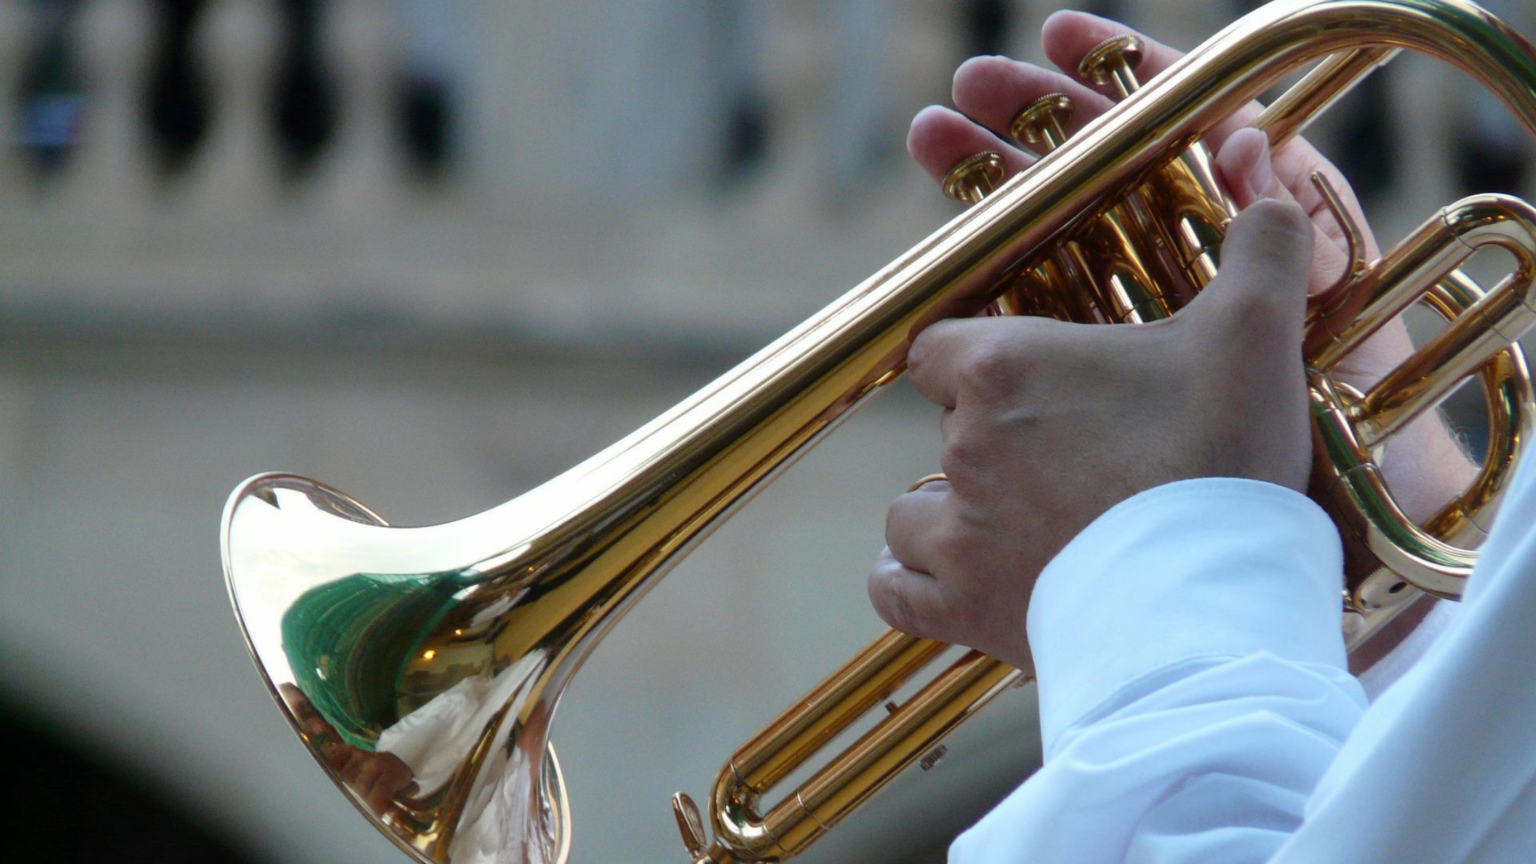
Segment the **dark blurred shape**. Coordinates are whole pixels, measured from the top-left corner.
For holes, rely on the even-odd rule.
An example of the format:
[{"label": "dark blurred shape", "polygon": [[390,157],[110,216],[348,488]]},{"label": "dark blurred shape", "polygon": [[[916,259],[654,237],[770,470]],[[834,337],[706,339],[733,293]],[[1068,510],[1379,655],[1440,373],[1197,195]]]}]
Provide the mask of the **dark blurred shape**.
[{"label": "dark blurred shape", "polygon": [[967,56],[994,55],[1004,54],[1007,50],[1013,24],[1012,7],[1009,0],[967,0],[963,7],[963,27]]},{"label": "dark blurred shape", "polygon": [[36,0],[36,37],[23,68],[17,93],[17,136],[36,175],[45,179],[59,173],[65,166],[80,137],[86,103],[83,81],[77,63],[70,31],[80,0]]},{"label": "dark blurred shape", "polygon": [[[1524,129],[1488,91],[1463,81],[1458,102],[1459,114],[1454,155],[1458,177],[1464,192],[1497,192],[1527,197],[1532,157],[1531,143]],[[1531,21],[1529,4],[1523,0],[1480,0],[1480,4],[1495,15],[1518,28]]]},{"label": "dark blurred shape", "polygon": [[205,138],[210,124],[211,107],[206,77],[193,58],[192,47],[193,34],[206,6],[206,0],[157,0],[155,6],[159,33],[148,81],[147,118],[152,145],[158,169],[164,174],[178,173],[187,167]]},{"label": "dark blurred shape", "polygon": [[1390,79],[1391,67],[1377,70],[1366,78],[1346,98],[1352,109],[1344,113],[1344,122],[1338,127],[1338,143],[1334,160],[1367,210],[1391,189],[1395,179],[1395,162],[1391,155],[1398,147],[1393,139],[1392,121],[1387,84]]},{"label": "dark blurred shape", "polygon": [[452,122],[453,118],[452,92],[448,82],[414,74],[408,70],[401,77],[398,93],[398,121],[401,138],[407,160],[418,178],[429,180],[440,178],[447,171],[453,156]]},{"label": "dark blurred shape", "polygon": [[395,95],[395,127],[407,165],[417,180],[434,181],[448,173],[456,156],[459,102],[457,86],[463,78],[466,47],[464,41],[464,4],[450,0],[396,0],[395,18],[400,50]]},{"label": "dark blurred shape", "polygon": [[284,45],[277,69],[272,103],[273,119],[279,142],[279,153],[285,175],[290,180],[301,178],[314,166],[332,137],[336,123],[336,97],[334,83],[323,62],[321,54],[320,0],[281,0]]},{"label": "dark blurred shape", "polygon": [[1125,5],[1123,0],[1085,0],[1081,7],[1086,12],[1125,23],[1131,23],[1125,20]]},{"label": "dark blurred shape", "polygon": [[[1338,128],[1338,143],[1333,161],[1349,181],[1354,192],[1367,209],[1390,191],[1395,179],[1395,164],[1391,156],[1396,147],[1392,134],[1392,121],[1388,86],[1390,71],[1389,67],[1377,70],[1359,84],[1347,98],[1352,109],[1343,113],[1343,121]],[[1264,5],[1267,0],[1232,0],[1232,18],[1240,17]]]},{"label": "dark blurred shape", "polygon": [[731,95],[726,124],[723,148],[723,170],[727,177],[745,175],[764,162],[768,153],[769,131],[767,103],[759,91],[753,90],[739,90]]},{"label": "dark blurred shape", "polygon": [[1474,127],[1463,133],[1458,142],[1456,155],[1460,181],[1463,189],[1476,192],[1497,192],[1515,195],[1523,195],[1529,178],[1531,157],[1524,146],[1514,145],[1491,136],[1476,134],[1480,131]]},{"label": "dark blurred shape", "polygon": [[728,184],[738,185],[753,175],[767,160],[771,141],[770,109],[760,52],[764,37],[765,21],[761,7],[728,0],[712,0],[705,8],[706,35],[709,67],[708,79],[712,84],[720,119],[715,157],[721,179]]},{"label": "dark blurred shape", "polygon": [[5,860],[57,864],[138,864],[251,864],[251,860],[187,815],[170,806],[146,784],[120,768],[78,750],[48,730],[45,723],[14,709],[0,698],[0,729],[10,754],[7,784],[19,797],[22,830],[9,831],[5,844]]}]

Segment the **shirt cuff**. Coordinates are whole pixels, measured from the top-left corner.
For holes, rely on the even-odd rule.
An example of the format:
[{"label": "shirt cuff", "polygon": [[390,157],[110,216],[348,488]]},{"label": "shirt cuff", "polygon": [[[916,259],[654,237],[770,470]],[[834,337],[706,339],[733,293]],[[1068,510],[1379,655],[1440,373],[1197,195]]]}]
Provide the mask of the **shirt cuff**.
[{"label": "shirt cuff", "polygon": [[1133,496],[1100,516],[1067,545],[1043,571],[1032,594],[1026,626],[1038,679],[1043,747],[1048,759],[1064,731],[1091,715],[1121,706],[1104,706],[1119,690],[1155,672],[1191,659],[1239,656],[1267,652],[1283,659],[1347,667],[1341,628],[1342,550],[1337,530],[1323,510],[1302,494],[1273,484],[1235,478],[1208,478],[1171,483]]}]

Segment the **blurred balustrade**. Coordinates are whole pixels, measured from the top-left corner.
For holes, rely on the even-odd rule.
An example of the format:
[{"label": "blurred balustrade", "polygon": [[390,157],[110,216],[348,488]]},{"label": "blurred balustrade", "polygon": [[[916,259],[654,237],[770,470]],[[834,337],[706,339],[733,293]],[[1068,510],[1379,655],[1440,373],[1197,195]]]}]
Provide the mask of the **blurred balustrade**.
[{"label": "blurred balustrade", "polygon": [[[226,334],[387,322],[431,332],[487,332],[502,338],[592,343],[641,339],[759,340],[842,290],[951,212],[917,173],[898,161],[904,90],[941,95],[949,64],[944,15],[928,8],[904,19],[885,42],[914,47],[896,52],[881,133],[887,151],[854,178],[872,206],[829,217],[826,204],[851,192],[826,189],[814,121],[823,118],[833,63],[815,34],[820,8],[775,8],[748,38],[766,62],[753,72],[773,91],[774,151],[750,183],[733,185],[720,166],[723,94],[711,73],[732,45],[720,43],[709,3],[518,3],[487,0],[317,0],[320,56],[333,94],[333,131],[302,172],[285,170],[287,148],[274,122],[276,90],[288,59],[292,0],[207,0],[190,29],[188,52],[202,92],[207,128],[171,168],[151,131],[153,94],[160,83],[164,7],[155,0],[15,0],[0,6],[0,79],[7,146],[0,154],[0,317],[14,327],[32,322],[190,328]],[[37,36],[39,11],[51,1],[72,7],[70,46],[83,108],[76,138],[58,167],[40,171],[17,100]],[[402,124],[402,65],[412,27],[431,29],[451,85],[450,152],[441,172],[423,177]]]},{"label": "blurred balustrade", "polygon": [[[845,8],[852,0],[766,4],[722,20],[720,0],[542,3],[454,0],[201,0],[188,51],[205,91],[207,129],[176,171],[163,170],[163,148],[147,130],[165,0],[14,0],[0,6],[0,92],[16,94],[25,77],[39,9],[55,2],[76,8],[72,37],[83,107],[77,139],[62,167],[43,178],[23,143],[22,114],[13,98],[3,112],[9,146],[0,155],[0,316],[9,322],[94,322],[206,329],[221,333],[348,327],[357,322],[567,344],[664,343],[691,337],[742,346],[766,338],[847,287],[954,212],[898,154],[904,119],[924,103],[944,100],[950,71],[966,44],[961,9],[916,0]],[[1462,91],[1410,61],[1384,83],[1388,99],[1413,108],[1391,113],[1386,147],[1369,158],[1412,173],[1414,184],[1386,192],[1381,222],[1408,224],[1456,186]],[[295,4],[316,10],[317,51],[331,91],[330,135],[297,173],[274,120],[274,94],[288,62]],[[410,91],[403,73],[423,30],[430,65],[450,83],[443,171],[423,172],[401,115]],[[1160,0],[1127,11],[1174,43],[1191,43],[1221,24],[1224,6]],[[1048,8],[1016,2],[1003,43],[1025,48]],[[754,162],[744,180],[721,168],[744,155]]]}]

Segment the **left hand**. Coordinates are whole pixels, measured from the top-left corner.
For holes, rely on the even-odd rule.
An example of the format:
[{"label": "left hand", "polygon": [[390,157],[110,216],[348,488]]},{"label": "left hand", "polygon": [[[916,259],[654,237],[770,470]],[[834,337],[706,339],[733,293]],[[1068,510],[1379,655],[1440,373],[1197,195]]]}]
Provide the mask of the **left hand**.
[{"label": "left hand", "polygon": [[1035,578],[1063,546],[1103,512],[1131,495],[1172,481],[1211,476],[1255,478],[1303,490],[1312,463],[1300,343],[1312,238],[1312,226],[1296,204],[1263,199],[1233,220],[1224,248],[1222,269],[1211,285],[1174,318],[1137,326],[1085,325],[1028,316],[939,321],[918,335],[907,358],[910,380],[923,395],[942,406],[943,466],[949,481],[931,483],[894,501],[887,517],[886,551],[869,577],[870,598],[885,621],[906,632],[974,647],[1027,671],[1032,669],[1024,622]]}]

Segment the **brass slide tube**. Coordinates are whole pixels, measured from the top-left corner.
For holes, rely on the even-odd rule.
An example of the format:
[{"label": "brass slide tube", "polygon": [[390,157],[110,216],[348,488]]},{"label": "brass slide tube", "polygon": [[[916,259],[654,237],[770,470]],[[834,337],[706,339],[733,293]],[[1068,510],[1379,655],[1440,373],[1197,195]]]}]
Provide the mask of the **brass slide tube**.
[{"label": "brass slide tube", "polygon": [[[712,794],[717,844],[729,844],[731,854],[717,847],[701,860],[720,862],[739,860],[778,860],[798,854],[915,760],[913,756],[930,752],[951,730],[1022,676],[1020,671],[981,653],[971,650],[932,680],[802,784],[793,794],[759,817],[757,797],[812,752],[808,750],[787,761],[773,747],[774,739],[793,736],[789,731],[805,719],[799,705],[786,712],[787,725],[771,724],[752,741],[740,749],[717,777]],[[835,707],[841,723],[820,723],[810,734],[823,740],[840,731],[871,706],[872,702],[853,713],[840,704]],[[915,649],[935,655],[950,646],[943,643],[917,639],[892,630],[882,635],[872,647],[891,641],[912,640]],[[836,673],[812,693],[810,702],[845,678]],[[774,764],[772,772],[751,767]]]},{"label": "brass slide tube", "polygon": [[[1446,597],[1456,597],[1476,561],[1476,553],[1452,544],[1473,528],[1485,534],[1476,517],[1495,502],[1513,474],[1517,447],[1530,436],[1530,383],[1520,355],[1505,351],[1536,323],[1530,293],[1536,273],[1536,207],[1506,195],[1478,195],[1445,208],[1343,288],[1338,308],[1309,322],[1310,344],[1320,346],[1308,352],[1316,442],[1335,478],[1329,489],[1356,535],[1386,566],[1378,581],[1407,581],[1420,589]],[[1435,405],[1481,367],[1489,405],[1490,451],[1474,484],[1421,528],[1400,512],[1371,456],[1372,448]],[[1421,296],[1450,323],[1363,394],[1346,393],[1324,373],[1377,330]],[[1487,245],[1501,247],[1515,256],[1515,270],[1486,294],[1455,267]],[[1331,321],[1344,314],[1350,323],[1335,334]],[[1364,307],[1355,313],[1355,296],[1364,296]]]},{"label": "brass slide tube", "polygon": [[1465,259],[1484,246],[1500,246],[1515,255],[1516,270],[1363,395],[1349,412],[1363,444],[1370,448],[1443,399],[1462,380],[1495,353],[1511,345],[1536,322],[1530,290],[1536,271],[1536,209],[1520,200],[1497,194],[1468,199],[1442,211],[1439,223],[1448,242],[1460,244]]}]

